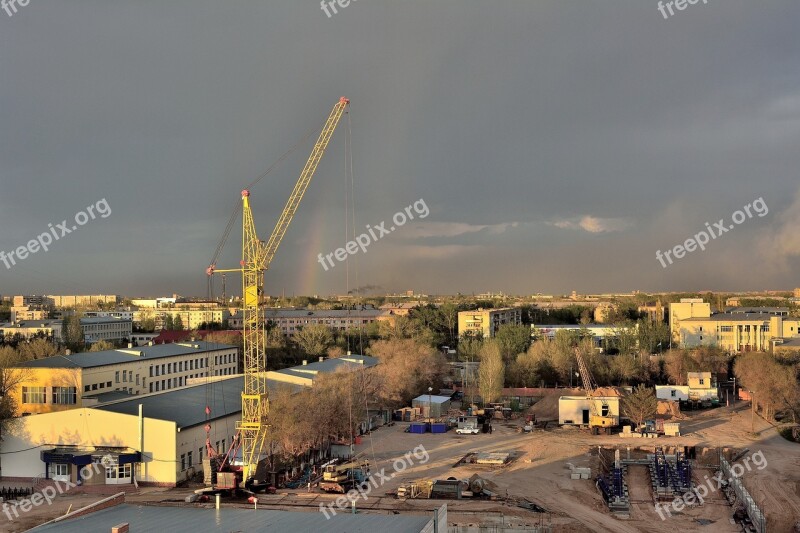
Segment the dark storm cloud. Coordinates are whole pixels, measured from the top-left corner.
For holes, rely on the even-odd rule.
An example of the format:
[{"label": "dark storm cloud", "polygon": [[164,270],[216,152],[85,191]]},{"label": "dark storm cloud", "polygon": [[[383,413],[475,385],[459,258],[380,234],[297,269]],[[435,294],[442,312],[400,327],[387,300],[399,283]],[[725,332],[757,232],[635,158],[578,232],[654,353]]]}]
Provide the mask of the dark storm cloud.
[{"label": "dark storm cloud", "polygon": [[[422,197],[431,208],[430,216],[377,242],[359,260],[359,284],[431,292],[498,290],[527,293],[601,290],[790,287],[799,283],[791,274],[797,255],[792,230],[800,140],[800,44],[795,35],[800,6],[790,0],[760,2],[708,0],[664,21],[653,1],[360,1],[328,18],[316,2],[122,2],[34,0],[11,18],[0,12],[0,250],[10,250],[101,198],[107,198],[114,215],[71,236],[14,270],[0,269],[0,293],[113,291],[128,294],[205,293],[204,271],[242,188],[323,120],[340,95],[351,97],[357,228],[382,220]],[[341,271],[326,273],[308,259],[345,243],[343,136],[348,126],[344,119],[267,277],[271,292],[346,293]],[[656,261],[655,253],[762,195],[772,213],[664,271]],[[261,237],[266,239],[312,146],[309,141],[253,189],[252,202]],[[219,265],[237,264],[238,224]],[[770,268],[755,267],[761,257],[770,257]]]}]

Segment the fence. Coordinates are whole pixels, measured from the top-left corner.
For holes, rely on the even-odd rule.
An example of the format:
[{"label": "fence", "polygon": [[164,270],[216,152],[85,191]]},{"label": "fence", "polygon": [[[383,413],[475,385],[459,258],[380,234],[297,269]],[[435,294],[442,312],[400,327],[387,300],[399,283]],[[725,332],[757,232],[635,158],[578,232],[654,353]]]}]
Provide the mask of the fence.
[{"label": "fence", "polygon": [[732,472],[730,463],[722,456],[720,456],[720,467],[724,478],[728,480],[730,485],[733,489],[739,501],[745,506],[747,513],[750,518],[757,533],[767,533],[766,519],[757,505],[744,486],[741,478],[735,476]]}]

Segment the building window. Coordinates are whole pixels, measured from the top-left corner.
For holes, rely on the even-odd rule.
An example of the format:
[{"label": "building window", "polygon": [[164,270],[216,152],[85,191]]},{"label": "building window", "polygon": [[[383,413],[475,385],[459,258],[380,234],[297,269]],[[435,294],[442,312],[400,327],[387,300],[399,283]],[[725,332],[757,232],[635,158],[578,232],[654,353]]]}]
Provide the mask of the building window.
[{"label": "building window", "polygon": [[52,403],[58,405],[74,405],[77,403],[76,398],[76,387],[53,387],[52,398]]},{"label": "building window", "polygon": [[138,386],[140,383],[140,375],[138,374],[136,374],[136,385]]},{"label": "building window", "polygon": [[90,391],[90,385],[86,385],[85,387],[84,385],[84,392],[86,392]]},{"label": "building window", "polygon": [[185,471],[186,469],[186,454],[181,454],[180,460],[181,462],[181,471]]},{"label": "building window", "polygon": [[193,460],[192,453],[190,450],[187,454],[187,465],[190,469],[193,465]]},{"label": "building window", "polygon": [[121,372],[117,371],[115,373],[115,383],[119,383],[120,381],[120,373]]},{"label": "building window", "polygon": [[46,404],[46,387],[22,387],[22,404]]},{"label": "building window", "polygon": [[704,378],[700,378],[699,380],[699,384],[702,385],[704,385]]},{"label": "building window", "polygon": [[154,376],[154,372],[152,364],[149,368],[149,376],[152,377]]},{"label": "building window", "polygon": [[92,386],[92,390],[98,390],[98,384],[93,384]]},{"label": "building window", "polygon": [[198,449],[198,460],[201,461],[202,461],[203,455],[203,449],[202,447]]},{"label": "building window", "polygon": [[671,397],[676,397],[676,392],[678,391],[672,390],[671,391]]},{"label": "building window", "polygon": [[150,383],[149,390],[150,393],[154,392],[153,391],[153,383]]},{"label": "building window", "polygon": [[106,387],[110,388],[112,386],[112,382],[110,380],[108,383],[107,381]]}]

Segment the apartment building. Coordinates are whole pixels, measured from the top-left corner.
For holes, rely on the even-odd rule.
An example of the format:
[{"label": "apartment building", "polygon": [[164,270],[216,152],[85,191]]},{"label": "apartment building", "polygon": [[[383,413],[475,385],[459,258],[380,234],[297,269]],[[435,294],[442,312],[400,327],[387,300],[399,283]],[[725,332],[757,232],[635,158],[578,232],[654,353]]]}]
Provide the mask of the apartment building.
[{"label": "apartment building", "polygon": [[[371,308],[358,307],[354,309],[335,310],[315,309],[298,309],[270,308],[263,311],[265,320],[279,327],[283,334],[290,337],[305,326],[319,324],[325,325],[337,331],[343,331],[354,328],[364,327],[376,321],[394,321],[397,315],[393,314],[390,310],[383,310]],[[242,329],[242,315],[239,311],[236,315],[231,316],[228,322],[231,329]]]},{"label": "apartment building", "polygon": [[133,322],[137,324],[141,324],[143,320],[151,318],[155,320],[155,326],[156,330],[164,329],[164,324],[167,316],[171,316],[174,321],[179,316],[184,329],[199,329],[202,325],[214,322],[219,323],[229,319],[230,314],[227,308],[199,308],[195,309],[177,308],[164,308],[149,309],[133,311]]},{"label": "apartment building", "polygon": [[638,325],[620,327],[601,324],[561,325],[543,325],[531,324],[531,336],[542,335],[550,340],[554,339],[558,331],[585,332],[591,335],[596,348],[601,348],[604,342],[618,337],[621,330],[636,336],[638,329]]},{"label": "apartment building", "polygon": [[108,399],[108,393],[115,393],[110,397],[118,397],[120,392],[135,395],[174,389],[185,386],[188,379],[195,378],[232,375],[236,373],[238,354],[238,347],[221,344],[200,342],[168,344],[57,356],[25,362],[10,370],[21,378],[10,394],[16,398],[21,414],[31,414],[66,410],[94,405]]},{"label": "apartment building", "polygon": [[459,337],[472,337],[481,336],[485,338],[489,338],[494,337],[499,327],[505,324],[521,325],[521,310],[518,308],[499,308],[497,309],[480,309],[472,311],[462,311],[458,313],[458,333]]},{"label": "apartment building", "polygon": [[107,295],[100,294],[96,295],[47,295],[48,299],[52,300],[54,307],[66,307],[89,306],[100,304],[112,304],[116,305],[120,300],[119,295]]},{"label": "apartment building", "polygon": [[47,319],[49,312],[44,309],[39,309],[28,305],[23,306],[12,306],[10,309],[10,321],[12,322],[25,321],[34,321]]}]

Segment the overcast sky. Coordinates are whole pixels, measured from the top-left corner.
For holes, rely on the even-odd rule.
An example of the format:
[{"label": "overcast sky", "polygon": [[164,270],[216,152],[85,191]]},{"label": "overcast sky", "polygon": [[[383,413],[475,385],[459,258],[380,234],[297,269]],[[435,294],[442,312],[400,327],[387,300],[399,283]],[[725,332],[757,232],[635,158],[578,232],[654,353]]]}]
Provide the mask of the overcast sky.
[{"label": "overcast sky", "polygon": [[[206,295],[205,271],[243,188],[324,121],[340,95],[351,99],[350,116],[343,119],[265,280],[269,294],[332,294],[370,285],[378,291],[543,293],[680,290],[752,290],[800,286],[800,148],[800,4],[795,0],[707,0],[664,19],[654,0],[493,0],[358,0],[328,17],[317,0],[269,1],[32,0],[10,17],[0,13],[0,251],[11,252],[77,213],[105,198],[112,214],[89,222],[8,268],[0,262],[0,293],[113,293],[129,295]],[[430,215],[408,223],[326,272],[316,259],[346,244],[345,136],[352,131],[356,230],[376,226],[421,198]],[[267,239],[314,143],[309,139],[254,188],[251,198],[260,238]],[[760,198],[768,208],[696,250],[664,268],[655,257],[723,218],[730,227],[733,212]],[[217,266],[234,267],[239,261],[241,224],[238,219]],[[239,283],[228,276],[228,292]]]}]

